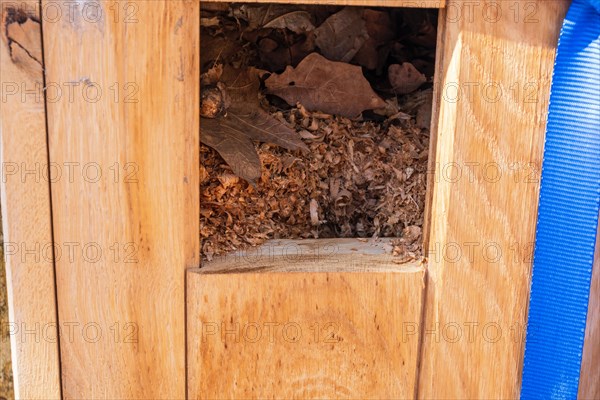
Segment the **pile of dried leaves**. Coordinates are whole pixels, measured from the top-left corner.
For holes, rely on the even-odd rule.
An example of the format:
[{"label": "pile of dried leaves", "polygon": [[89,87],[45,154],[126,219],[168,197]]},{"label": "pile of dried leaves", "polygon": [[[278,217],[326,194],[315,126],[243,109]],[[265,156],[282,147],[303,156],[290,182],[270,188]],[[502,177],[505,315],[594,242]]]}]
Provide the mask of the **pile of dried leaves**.
[{"label": "pile of dried leaves", "polygon": [[431,84],[434,68],[436,13],[426,10],[361,8],[324,6],[254,5],[203,3],[201,53],[202,109],[201,128],[201,252],[205,259],[250,245],[258,245],[271,238],[398,237],[396,254],[407,259],[419,257],[427,175],[427,163],[431,109]]}]

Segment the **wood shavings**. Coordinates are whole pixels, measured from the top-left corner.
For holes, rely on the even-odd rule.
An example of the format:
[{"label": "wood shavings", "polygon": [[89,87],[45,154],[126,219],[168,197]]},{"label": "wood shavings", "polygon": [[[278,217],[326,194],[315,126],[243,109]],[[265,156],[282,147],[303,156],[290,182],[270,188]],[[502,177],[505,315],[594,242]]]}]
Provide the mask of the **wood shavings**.
[{"label": "wood shavings", "polygon": [[295,108],[287,112],[274,112],[275,116],[293,126],[311,125],[315,123],[319,126],[305,142],[310,150],[304,155],[293,153],[269,144],[255,144],[263,169],[255,188],[241,180],[232,183],[231,170],[215,151],[205,146],[201,146],[201,160],[203,168],[208,175],[201,185],[201,225],[202,255],[208,258],[247,246],[254,246],[273,238],[389,237],[410,238],[398,243],[395,253],[417,258],[422,254],[420,240],[414,240],[416,229],[422,226],[427,178],[427,153],[429,138],[428,130],[418,129],[411,120],[389,125],[367,121],[355,121],[340,117],[321,118],[301,109]]}]

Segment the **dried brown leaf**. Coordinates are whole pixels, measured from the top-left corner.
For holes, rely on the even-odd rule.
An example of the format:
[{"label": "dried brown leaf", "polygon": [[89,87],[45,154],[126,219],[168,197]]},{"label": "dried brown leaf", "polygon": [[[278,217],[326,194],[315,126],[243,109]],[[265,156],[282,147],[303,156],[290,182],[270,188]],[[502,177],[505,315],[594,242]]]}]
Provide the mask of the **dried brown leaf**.
[{"label": "dried brown leaf", "polygon": [[227,66],[222,73],[222,84],[226,87],[228,100],[230,104],[226,115],[215,118],[201,118],[201,142],[216,150],[230,166],[235,174],[251,182],[261,176],[261,165],[255,150],[252,140],[272,143],[290,150],[309,150],[295,131],[273,117],[261,108],[259,98],[259,90],[260,84],[259,77],[260,71],[254,68],[240,70]]},{"label": "dried brown leaf", "polygon": [[286,29],[299,34],[314,30],[315,28],[311,20],[311,14],[305,11],[293,11],[277,17],[264,25],[264,28],[271,28]]},{"label": "dried brown leaf", "polygon": [[256,109],[252,109],[244,107],[243,109],[230,109],[226,118],[227,124],[231,124],[243,131],[241,132],[249,138],[257,141],[271,143],[293,151],[297,150],[308,151],[306,145],[299,139],[299,135],[296,131],[274,118],[268,113],[260,108]]},{"label": "dried brown leaf", "polygon": [[203,73],[207,72],[210,68],[213,68],[216,62],[224,64],[227,60],[241,50],[241,45],[236,41],[229,38],[220,36],[216,37],[211,36],[207,31],[203,30],[201,34],[202,35],[202,39],[200,43],[200,52],[201,72]]},{"label": "dried brown leaf", "polygon": [[285,69],[285,66],[292,64],[291,57],[289,49],[279,45],[275,40],[267,37],[258,42],[258,47],[259,55],[261,60],[269,70],[274,71]]},{"label": "dried brown leaf", "polygon": [[[248,22],[248,30],[255,30],[261,28],[273,23],[276,26],[270,26],[273,28],[285,27],[284,24],[286,20],[284,16],[295,13],[304,12],[308,15],[310,22],[310,14],[303,10],[299,10],[298,6],[279,4],[249,5],[244,4],[242,5],[233,7],[232,11],[234,16],[242,19]],[[291,22],[294,18],[299,21],[302,17],[292,15],[287,18]]]},{"label": "dried brown leaf", "polygon": [[271,72],[281,72],[289,65],[296,65],[309,54],[315,50],[314,35],[309,34],[305,37],[301,37],[297,42],[291,45],[287,44],[281,44],[270,38],[265,38],[259,41],[258,46],[259,54],[262,62],[268,67]]},{"label": "dried brown leaf", "polygon": [[387,11],[380,11],[369,9],[364,9],[362,14],[369,37],[373,39],[375,44],[378,46],[394,38],[395,34],[389,12]]},{"label": "dried brown leaf", "polygon": [[409,62],[405,62],[401,64],[391,64],[388,70],[388,77],[394,91],[399,94],[407,94],[414,91],[427,81],[426,77],[421,73]]},{"label": "dried brown leaf", "polygon": [[236,125],[226,118],[213,119],[201,118],[201,133],[200,138],[201,142],[215,149],[227,163],[235,174],[252,183],[261,176],[261,164],[253,144],[251,140],[238,129]]},{"label": "dried brown leaf", "polygon": [[246,137],[255,140],[275,144],[289,150],[308,150],[296,131],[274,118],[260,106],[259,94],[260,82],[259,77],[261,71],[254,68],[249,68],[242,70],[238,70],[231,67],[226,67],[222,79],[227,89],[231,104],[227,113],[227,117],[223,119],[224,123],[238,128]]},{"label": "dried brown leaf", "polygon": [[353,62],[372,70],[376,69],[379,71],[385,63],[389,50],[381,46],[395,37],[395,33],[389,12],[380,11],[369,9],[364,9],[362,15],[366,25],[366,29],[369,37],[354,57]]},{"label": "dried brown leaf", "polygon": [[314,31],[316,38],[316,44],[324,55],[329,59],[335,61],[349,62],[359,51],[369,37],[365,22],[362,17],[362,9],[347,7],[328,18],[325,22]]},{"label": "dried brown leaf", "polygon": [[380,62],[380,55],[375,45],[375,44],[372,38],[368,39],[355,56],[352,61],[352,63],[360,65],[370,70],[374,70],[377,69]]},{"label": "dried brown leaf", "polygon": [[316,53],[312,53],[303,60],[295,69],[290,66],[280,75],[272,75],[265,82],[268,91],[286,100],[291,106],[299,102],[308,109],[312,111],[320,110],[327,113],[354,118],[364,110],[385,107],[386,103],[373,91],[367,80],[363,76],[361,68],[344,63],[330,61]]}]

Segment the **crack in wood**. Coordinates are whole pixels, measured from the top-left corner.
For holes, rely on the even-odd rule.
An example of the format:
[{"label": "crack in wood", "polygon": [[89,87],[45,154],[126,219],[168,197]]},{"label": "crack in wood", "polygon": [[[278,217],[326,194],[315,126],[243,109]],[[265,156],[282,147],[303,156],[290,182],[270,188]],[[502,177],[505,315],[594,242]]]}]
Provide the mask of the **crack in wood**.
[{"label": "crack in wood", "polygon": [[43,64],[40,60],[33,56],[29,50],[10,35],[9,30],[10,25],[16,23],[20,25],[24,24],[29,20],[41,25],[40,19],[35,16],[31,15],[20,9],[12,7],[6,7],[6,15],[4,19],[4,28],[11,60],[16,61],[13,55],[13,44],[14,44],[21,48],[26,54],[43,68]]}]

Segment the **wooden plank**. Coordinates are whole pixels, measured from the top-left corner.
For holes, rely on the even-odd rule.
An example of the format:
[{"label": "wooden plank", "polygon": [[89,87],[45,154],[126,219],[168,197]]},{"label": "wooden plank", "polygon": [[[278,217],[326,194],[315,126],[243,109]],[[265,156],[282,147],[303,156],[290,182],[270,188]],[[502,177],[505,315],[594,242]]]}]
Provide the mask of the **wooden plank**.
[{"label": "wooden plank", "polygon": [[61,20],[44,25],[44,43],[47,65],[48,93],[48,113],[50,158],[71,176],[51,184],[55,240],[65,253],[56,263],[60,324],[71,323],[74,335],[60,337],[64,398],[179,399],[185,398],[185,269],[199,265],[199,155],[199,1],[141,1],[76,3],[44,1],[42,7],[60,7]]},{"label": "wooden plank", "polygon": [[[393,256],[393,238],[363,239],[351,238],[336,238],[334,239],[310,239],[296,240],[290,239],[270,240],[263,245],[246,249],[220,256],[209,262],[204,263],[202,267],[203,273],[226,273],[255,271],[259,267],[261,272],[395,272],[398,268],[398,258]],[[409,267],[422,268],[421,262],[403,264],[403,270]]]},{"label": "wooden plank", "polygon": [[57,337],[57,324],[49,183],[47,177],[48,160],[43,92],[42,41],[38,2],[26,1],[0,1],[1,22],[0,67],[0,81],[2,97],[0,105],[0,133],[1,137],[0,156],[2,169],[1,190],[1,204],[5,249],[9,311],[9,326],[0,326],[0,330],[7,329],[10,335],[16,398],[37,399],[60,399],[59,351]]},{"label": "wooden plank", "polygon": [[[11,356],[11,351],[10,334],[8,329],[0,329],[0,399],[14,399],[14,384],[12,363]],[[6,285],[6,271],[4,257],[3,242],[4,244],[3,236],[0,232],[0,326],[9,327],[8,305]]]},{"label": "wooden plank", "polygon": [[[550,84],[556,44],[569,1],[493,2],[473,2],[448,1],[440,19],[445,23],[439,46],[443,46],[441,63],[443,74],[435,162],[435,180],[431,216],[431,233],[428,248],[428,284],[419,381],[418,398],[517,398],[519,394],[532,255],[539,190],[539,179]],[[480,17],[486,11],[487,18]]]},{"label": "wooden plank", "polygon": [[444,64],[442,60],[444,59],[444,49],[443,42],[445,35],[446,24],[445,22],[446,14],[441,11],[438,16],[437,39],[436,47],[434,80],[433,84],[432,107],[428,156],[428,167],[427,185],[425,199],[425,206],[423,218],[423,248],[428,249],[431,232],[431,216],[433,204],[433,196],[436,178],[435,172],[436,166],[437,138],[439,123],[440,108],[442,93],[442,78],[444,75]]},{"label": "wooden plank", "polygon": [[[358,6],[381,7],[398,7],[421,8],[442,8],[446,5],[446,0],[247,0],[243,3],[274,3],[297,4],[339,5]],[[202,0],[202,2],[231,2],[228,0]]]},{"label": "wooden plank", "polygon": [[597,367],[600,365],[600,224],[598,229],[591,283],[587,322],[583,352],[578,399],[585,400],[600,399],[600,368]]},{"label": "wooden plank", "polygon": [[[189,271],[187,296],[188,318],[188,381],[189,399],[304,398],[412,398],[415,393],[419,335],[418,328],[421,316],[424,271],[422,266],[393,264],[387,254],[366,254],[364,258],[343,250],[327,255],[331,245],[330,240],[313,241],[305,249],[322,250],[320,257],[312,253],[300,257],[260,254],[249,260],[230,258],[228,269],[207,267]],[[379,257],[381,266],[372,266],[370,257]],[[300,273],[290,272],[287,265],[294,262]],[[368,249],[356,240],[360,255]],[[270,248],[282,249],[278,243]],[[293,245],[294,241],[287,241],[285,245]],[[363,266],[362,272],[358,272],[359,265]],[[270,268],[273,263],[280,268]]]}]

